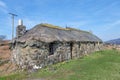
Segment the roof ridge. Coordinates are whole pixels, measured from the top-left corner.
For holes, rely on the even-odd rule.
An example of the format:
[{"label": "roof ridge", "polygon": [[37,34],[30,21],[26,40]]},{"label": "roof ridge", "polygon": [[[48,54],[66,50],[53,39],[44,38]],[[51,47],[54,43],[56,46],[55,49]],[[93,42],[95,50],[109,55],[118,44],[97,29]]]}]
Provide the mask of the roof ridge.
[{"label": "roof ridge", "polygon": [[38,24],[45,27],[57,29],[64,30],[68,30],[70,29],[63,28],[59,26],[51,25],[53,24],[44,23],[40,23],[42,24]]},{"label": "roof ridge", "polygon": [[69,27],[63,28],[59,26],[57,26],[50,24],[46,23],[42,23],[38,25],[40,25],[46,27],[57,29],[64,30],[68,31],[73,30],[80,32],[85,32],[91,34],[89,31],[85,31],[74,28]]}]

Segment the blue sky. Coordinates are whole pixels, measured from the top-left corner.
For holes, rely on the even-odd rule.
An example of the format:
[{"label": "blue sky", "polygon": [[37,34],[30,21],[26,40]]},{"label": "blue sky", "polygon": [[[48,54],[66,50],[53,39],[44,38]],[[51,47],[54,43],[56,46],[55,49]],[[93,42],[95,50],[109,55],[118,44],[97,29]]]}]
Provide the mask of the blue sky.
[{"label": "blue sky", "polygon": [[96,35],[102,39],[104,41],[112,39],[120,38],[120,0],[0,0],[0,35],[6,35],[9,40],[11,37],[11,30],[12,32],[11,25],[11,16],[7,13],[11,12],[14,13],[18,15],[19,16],[15,17],[15,27],[16,27],[18,23],[18,19],[23,19],[24,25],[29,29],[33,27],[37,24],[42,23],[48,23],[56,25],[63,27],[67,26],[66,25],[71,27],[83,30],[91,31]]}]

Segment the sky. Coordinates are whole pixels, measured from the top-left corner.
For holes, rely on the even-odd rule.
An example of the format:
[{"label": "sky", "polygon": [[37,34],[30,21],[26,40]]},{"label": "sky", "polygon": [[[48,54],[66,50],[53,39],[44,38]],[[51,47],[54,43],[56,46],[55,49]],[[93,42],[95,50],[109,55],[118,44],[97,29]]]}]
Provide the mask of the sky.
[{"label": "sky", "polygon": [[11,39],[12,29],[12,22],[11,15],[7,14],[9,13],[13,13],[18,15],[19,16],[15,17],[15,28],[17,27],[19,18],[20,19],[22,19],[25,26],[29,29],[33,28],[36,25],[42,23],[47,23],[63,27],[69,26],[70,27],[82,30],[90,31],[94,34],[100,38],[104,41],[110,40],[113,39],[120,38],[120,0],[0,0],[0,35],[6,35],[7,37],[7,39]]}]

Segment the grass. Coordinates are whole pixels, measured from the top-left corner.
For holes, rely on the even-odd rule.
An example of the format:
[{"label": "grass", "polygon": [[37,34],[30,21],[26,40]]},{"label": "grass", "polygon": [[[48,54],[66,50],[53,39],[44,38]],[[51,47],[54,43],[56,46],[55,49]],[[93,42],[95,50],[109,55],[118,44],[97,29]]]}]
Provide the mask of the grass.
[{"label": "grass", "polygon": [[46,68],[40,70],[31,74],[27,74],[23,72],[20,74],[15,74],[7,76],[0,77],[0,80],[21,80],[27,78],[27,77],[35,79],[37,78],[37,79],[41,78],[39,79],[52,80],[120,80],[120,52],[115,50],[104,50],[106,51],[102,51],[96,52],[95,53],[88,55],[90,56],[81,57],[83,58],[71,60],[67,62],[64,62],[50,66]]}]

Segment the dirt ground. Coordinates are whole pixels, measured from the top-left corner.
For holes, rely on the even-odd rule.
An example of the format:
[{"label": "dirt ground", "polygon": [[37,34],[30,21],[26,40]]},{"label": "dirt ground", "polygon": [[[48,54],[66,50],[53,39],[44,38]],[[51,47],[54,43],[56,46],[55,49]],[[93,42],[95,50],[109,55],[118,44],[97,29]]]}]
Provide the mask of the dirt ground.
[{"label": "dirt ground", "polygon": [[10,73],[15,70],[15,65],[11,63],[10,59],[11,55],[11,51],[12,52],[10,49],[9,44],[10,41],[9,40],[5,40],[5,41],[0,42],[0,77],[2,75],[6,75]]},{"label": "dirt ground", "polygon": [[0,58],[5,59],[10,59],[11,50],[9,48],[9,41],[7,39],[6,41],[0,42]]}]

